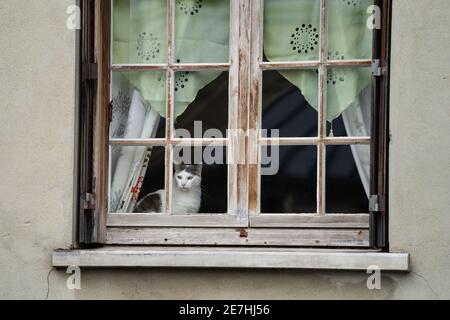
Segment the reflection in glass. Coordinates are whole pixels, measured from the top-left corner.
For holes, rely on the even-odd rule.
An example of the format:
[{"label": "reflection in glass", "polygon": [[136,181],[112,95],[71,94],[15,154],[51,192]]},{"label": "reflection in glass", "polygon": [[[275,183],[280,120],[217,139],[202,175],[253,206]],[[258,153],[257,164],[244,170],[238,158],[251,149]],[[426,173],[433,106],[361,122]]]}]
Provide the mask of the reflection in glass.
[{"label": "reflection in glass", "polygon": [[167,60],[167,0],[115,0],[113,10],[113,21],[112,62],[115,64],[146,64],[165,63]]},{"label": "reflection in glass", "polygon": [[262,120],[262,129],[278,129],[281,137],[317,137],[317,125],[318,121],[317,116],[317,112],[308,102],[300,89],[292,83],[301,83],[303,88],[315,102],[317,99],[318,93],[318,74],[313,70],[305,70],[301,71],[267,71],[263,73]]},{"label": "reflection in glass", "polygon": [[175,43],[175,54],[176,62],[181,63],[219,63],[228,62],[229,58],[230,8],[230,4],[229,0],[176,0],[175,26],[176,30]]},{"label": "reflection in glass", "polygon": [[[166,99],[165,94],[165,72],[114,72],[112,75],[112,85],[111,89],[112,97],[112,119],[110,129],[110,137],[113,139],[136,139],[163,138],[165,135],[165,118],[166,108],[165,103]],[[138,89],[143,87],[143,90]]]},{"label": "reflection in glass", "polygon": [[370,185],[370,145],[356,145],[354,146],[327,146],[326,151],[326,213],[368,213],[368,197]]},{"label": "reflection in glass", "polygon": [[[111,150],[110,171],[111,172],[110,201],[109,211],[115,213],[129,213],[134,211],[137,203],[143,197],[151,193],[164,189],[164,179],[165,147],[159,147],[111,146]],[[160,212],[164,205],[164,200],[162,196],[160,203],[161,208],[155,208],[153,212]]]},{"label": "reflection in glass", "polygon": [[177,117],[175,121],[175,128],[180,137],[189,138],[225,138],[228,125],[228,72],[206,71],[199,72],[182,72],[176,73],[175,96],[176,107],[175,112]]},{"label": "reflection in glass", "polygon": [[[261,213],[316,213],[317,160],[317,148],[314,146],[281,146],[279,149],[279,159],[271,159],[279,162],[279,170],[277,174],[273,175],[261,175]],[[261,152],[274,155],[277,153],[270,153],[265,146]]]}]

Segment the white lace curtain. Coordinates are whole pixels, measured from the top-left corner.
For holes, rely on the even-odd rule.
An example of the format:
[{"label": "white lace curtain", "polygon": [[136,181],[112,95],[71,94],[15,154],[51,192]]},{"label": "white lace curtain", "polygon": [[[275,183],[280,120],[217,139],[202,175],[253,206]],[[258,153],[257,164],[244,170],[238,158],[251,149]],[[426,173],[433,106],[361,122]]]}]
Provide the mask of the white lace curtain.
[{"label": "white lace curtain", "polygon": [[[372,91],[371,86],[367,86],[357,97],[344,111],[342,115],[346,131],[349,136],[356,136],[360,137],[365,136],[371,136],[371,121],[372,99]],[[371,157],[370,150],[370,146],[366,145],[351,145],[352,154],[360,177],[368,198],[370,194],[370,163]]]},{"label": "white lace curtain", "polygon": [[[134,139],[139,138],[146,139],[154,137],[156,134],[160,120],[160,116],[142,97],[138,90],[134,89],[120,74],[113,75],[113,118],[111,126],[111,132],[112,138]],[[136,203],[147,169],[150,159],[152,148],[128,146],[124,147],[116,146],[112,148],[111,157],[111,175],[112,181],[110,193],[110,212],[132,212]]]}]

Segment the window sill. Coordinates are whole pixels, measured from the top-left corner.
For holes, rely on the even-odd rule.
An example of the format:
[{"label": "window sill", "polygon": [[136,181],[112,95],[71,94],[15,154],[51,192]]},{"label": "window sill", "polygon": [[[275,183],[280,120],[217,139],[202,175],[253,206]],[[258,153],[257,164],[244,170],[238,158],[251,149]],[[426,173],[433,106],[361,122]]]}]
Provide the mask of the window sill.
[{"label": "window sill", "polygon": [[219,268],[291,269],[342,270],[366,270],[370,266],[378,266],[380,270],[405,272],[409,272],[409,253],[390,253],[373,251],[351,250],[329,250],[278,248],[223,248],[211,247],[207,248],[189,247],[104,247],[99,249],[81,250],[55,250],[52,258],[54,267],[66,267],[70,266],[89,267],[116,267],[120,268],[129,267],[156,267]]}]

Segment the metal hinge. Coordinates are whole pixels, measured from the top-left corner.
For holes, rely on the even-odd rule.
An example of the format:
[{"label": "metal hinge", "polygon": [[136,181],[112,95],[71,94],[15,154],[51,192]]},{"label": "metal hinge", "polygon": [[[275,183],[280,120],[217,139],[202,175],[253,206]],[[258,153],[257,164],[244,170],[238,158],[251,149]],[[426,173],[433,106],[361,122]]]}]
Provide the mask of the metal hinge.
[{"label": "metal hinge", "polygon": [[96,208],[95,196],[91,193],[87,193],[82,196],[83,203],[83,209],[86,210],[95,210]]},{"label": "metal hinge", "polygon": [[84,63],[82,66],[82,79],[83,81],[90,80],[97,80],[98,78],[98,64],[96,63]]},{"label": "metal hinge", "polygon": [[383,195],[371,195],[369,201],[369,211],[372,212],[385,212],[385,196]]},{"label": "metal hinge", "polygon": [[381,66],[380,61],[379,59],[374,59],[376,60],[372,60],[372,66],[371,64],[372,70],[372,74],[377,77],[382,76],[382,70]]},{"label": "metal hinge", "polygon": [[112,122],[113,118],[113,101],[110,101],[110,102],[107,107],[108,107],[108,119],[110,123]]}]

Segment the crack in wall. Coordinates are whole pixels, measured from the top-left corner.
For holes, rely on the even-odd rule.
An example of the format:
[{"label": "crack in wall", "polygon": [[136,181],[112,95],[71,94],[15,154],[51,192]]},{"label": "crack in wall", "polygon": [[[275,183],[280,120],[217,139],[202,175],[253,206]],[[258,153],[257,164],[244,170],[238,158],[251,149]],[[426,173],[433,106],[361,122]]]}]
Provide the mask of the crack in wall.
[{"label": "crack in wall", "polygon": [[53,272],[54,271],[56,270],[53,266],[49,271],[47,275],[47,290],[45,300],[48,300],[50,292],[50,277]]},{"label": "crack in wall", "polygon": [[423,276],[417,273],[418,272],[411,271],[412,274],[420,278],[425,281],[426,285],[427,285],[438,300],[441,300],[440,296],[437,293],[434,289],[430,284],[427,279]]}]

